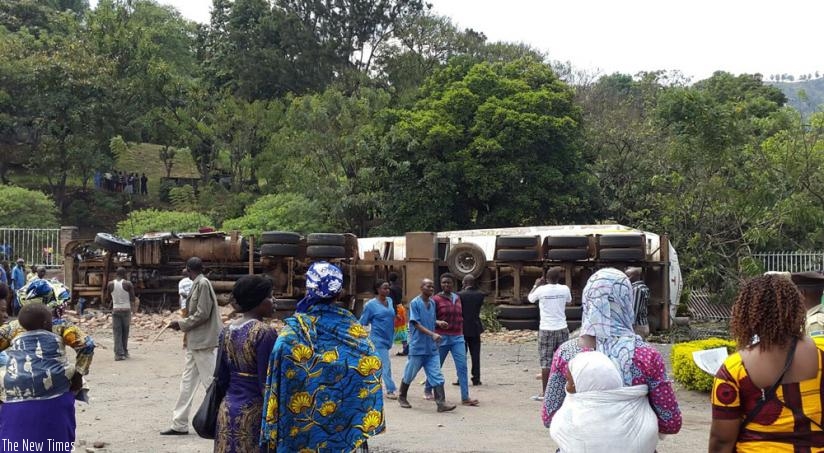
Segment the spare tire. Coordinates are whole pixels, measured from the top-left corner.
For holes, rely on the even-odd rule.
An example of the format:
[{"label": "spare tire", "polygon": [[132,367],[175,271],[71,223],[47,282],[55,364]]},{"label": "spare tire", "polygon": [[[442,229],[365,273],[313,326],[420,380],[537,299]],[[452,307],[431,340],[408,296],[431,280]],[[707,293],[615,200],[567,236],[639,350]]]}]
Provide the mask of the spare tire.
[{"label": "spare tire", "polygon": [[447,265],[451,273],[455,275],[457,279],[461,279],[467,275],[471,275],[475,278],[479,278],[486,268],[486,258],[482,249],[477,245],[470,243],[460,243],[451,246],[448,254],[446,258]]},{"label": "spare tire", "polygon": [[566,306],[565,309],[565,316],[568,321],[573,320],[582,320],[582,306]]},{"label": "spare tire", "polygon": [[589,236],[548,236],[546,240],[548,248],[574,248],[589,247]]},{"label": "spare tire", "polygon": [[134,245],[130,241],[114,235],[106,233],[97,233],[94,240],[95,244],[108,251],[130,254],[134,251]]},{"label": "spare tire", "polygon": [[496,247],[509,249],[518,248],[536,247],[538,244],[538,236],[499,236],[496,240]]},{"label": "spare tire", "polygon": [[323,233],[312,233],[308,235],[306,241],[308,245],[320,245],[341,246],[345,246],[346,240],[345,236],[343,234]]},{"label": "spare tire", "polygon": [[533,304],[527,305],[498,305],[495,310],[496,310],[497,317],[505,319],[521,319],[532,320],[540,318],[540,313],[537,305]]},{"label": "spare tire", "polygon": [[299,255],[299,246],[296,244],[276,244],[271,243],[267,244],[263,244],[260,249],[261,256],[286,256],[293,257]]},{"label": "spare tire", "polygon": [[306,254],[308,257],[315,258],[345,258],[346,254],[345,247],[333,245],[311,245],[307,247]]},{"label": "spare tire", "polygon": [[296,309],[297,301],[296,299],[274,299],[273,304],[274,310],[281,311],[293,311]]},{"label": "spare tire", "polygon": [[588,249],[584,248],[577,249],[551,249],[547,251],[547,259],[553,261],[580,261],[587,260],[589,257]]},{"label": "spare tire", "polygon": [[643,261],[645,257],[645,250],[638,248],[611,248],[609,249],[601,249],[599,252],[599,259],[605,261]]},{"label": "spare tire", "polygon": [[503,328],[504,327],[510,330],[538,330],[540,322],[539,320],[519,320],[501,319],[497,319]]},{"label": "spare tire", "polygon": [[569,331],[572,332],[580,328],[582,324],[582,321],[578,320],[573,320],[571,321],[567,321],[567,326]]},{"label": "spare tire", "polygon": [[644,235],[640,234],[612,234],[610,235],[602,235],[598,236],[598,242],[599,248],[617,248],[644,247]]},{"label": "spare tire", "polygon": [[261,234],[259,241],[260,244],[298,244],[301,238],[300,234],[295,232],[273,231],[268,231]]},{"label": "spare tire", "polygon": [[504,261],[536,261],[540,259],[537,249],[500,249],[496,252],[497,260]]}]

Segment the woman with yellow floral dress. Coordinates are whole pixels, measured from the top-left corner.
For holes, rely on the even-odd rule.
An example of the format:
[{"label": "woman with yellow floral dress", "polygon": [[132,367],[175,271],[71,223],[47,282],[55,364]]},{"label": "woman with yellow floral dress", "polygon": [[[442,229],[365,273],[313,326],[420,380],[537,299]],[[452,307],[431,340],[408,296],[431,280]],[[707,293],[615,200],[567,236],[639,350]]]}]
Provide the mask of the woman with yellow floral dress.
[{"label": "woman with yellow floral dress", "polygon": [[218,372],[218,382],[225,384],[227,389],[218,411],[216,435],[214,449],[215,453],[250,453],[258,450],[259,436],[265,383],[267,375],[268,359],[277,336],[275,329],[261,319],[272,314],[272,280],[257,275],[243,276],[236,283],[232,292],[235,302],[233,307],[244,316],[233,321],[221,331],[219,344],[222,349],[222,360],[217,364]]},{"label": "woman with yellow floral dress", "polygon": [[381,385],[382,364],[364,328],[350,312],[333,304],[342,291],[343,275],[337,266],[323,261],[312,264],[306,274],[307,296],[299,302],[294,316],[286,319],[286,325],[281,331],[270,356],[261,432],[261,450],[269,452],[340,452],[367,451],[366,442],[368,438],[384,431],[383,400]]}]

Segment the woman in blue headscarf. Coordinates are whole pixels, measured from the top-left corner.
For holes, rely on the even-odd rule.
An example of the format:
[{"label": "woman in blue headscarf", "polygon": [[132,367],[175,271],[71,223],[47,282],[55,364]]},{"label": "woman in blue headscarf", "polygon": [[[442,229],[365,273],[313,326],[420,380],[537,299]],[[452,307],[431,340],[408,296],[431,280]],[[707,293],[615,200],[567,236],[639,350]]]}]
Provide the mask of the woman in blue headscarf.
[{"label": "woman in blue headscarf", "polygon": [[265,392],[261,436],[261,451],[267,452],[328,451],[343,452],[366,451],[366,439],[384,430],[383,398],[381,386],[381,361],[364,328],[350,312],[333,304],[343,289],[343,276],[339,267],[324,261],[312,263],[306,275],[306,296],[298,303],[295,315],[285,320],[286,325],[281,331],[270,356]]}]

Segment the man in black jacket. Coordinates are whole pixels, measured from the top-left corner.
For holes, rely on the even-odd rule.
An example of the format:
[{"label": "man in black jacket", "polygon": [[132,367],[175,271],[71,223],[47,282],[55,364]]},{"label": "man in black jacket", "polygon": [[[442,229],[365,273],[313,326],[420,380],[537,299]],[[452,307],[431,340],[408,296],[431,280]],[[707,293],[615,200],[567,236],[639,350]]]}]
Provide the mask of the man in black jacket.
[{"label": "man in black jacket", "polygon": [[466,346],[468,351],[471,356],[471,373],[473,385],[481,385],[480,370],[481,332],[483,332],[483,328],[480,317],[481,310],[486,294],[475,287],[475,278],[470,275],[466,275],[463,279],[462,291],[458,293],[462,303],[463,321],[463,332]]}]

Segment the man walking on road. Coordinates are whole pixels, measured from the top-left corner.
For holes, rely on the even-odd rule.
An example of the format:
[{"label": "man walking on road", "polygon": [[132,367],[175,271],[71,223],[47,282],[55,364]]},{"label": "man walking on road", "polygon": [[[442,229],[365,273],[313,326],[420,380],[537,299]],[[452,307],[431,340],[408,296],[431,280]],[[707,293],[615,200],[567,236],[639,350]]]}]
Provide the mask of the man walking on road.
[{"label": "man walking on road", "polygon": [[471,369],[472,383],[475,387],[481,385],[480,357],[481,351],[481,334],[484,329],[480,318],[480,314],[486,294],[475,287],[475,278],[471,275],[466,275],[462,280],[463,288],[458,294],[462,303],[463,317],[463,332],[467,350],[471,356]]},{"label": "man walking on road", "polygon": [[108,291],[112,304],[112,322],[114,342],[115,361],[120,361],[129,357],[128,346],[128,341],[130,326],[132,305],[135,300],[135,294],[133,284],[128,280],[126,280],[126,270],[122,267],[118,267],[116,271],[116,279],[108,284]]},{"label": "man walking on road", "polygon": [[193,281],[186,308],[187,314],[182,320],[170,322],[169,328],[186,332],[186,350],[184,371],[181,379],[179,396],[174,409],[171,428],[161,432],[162,435],[188,435],[189,414],[198,380],[206,389],[212,381],[216,359],[216,350],[221,324],[216,295],[209,280],[204,277],[201,258],[193,257],[187,261],[186,267]]},{"label": "man walking on road", "polygon": [[556,266],[547,270],[545,278],[538,278],[528,296],[529,302],[539,304],[540,315],[539,334],[539,357],[542,370],[542,385],[541,392],[532,399],[537,400],[542,400],[550,372],[551,364],[554,354],[558,347],[569,339],[569,331],[567,326],[565,308],[572,300],[569,287],[559,283],[565,269]]},{"label": "man walking on road", "polygon": [[432,298],[434,291],[434,282],[430,279],[423,279],[421,286],[421,294],[413,299],[410,303],[409,355],[400,388],[398,400],[401,407],[406,408],[412,408],[407,398],[409,387],[422,367],[424,369],[428,382],[433,386],[438,413],[454,410],[456,406],[446,404],[445,399],[444,380],[441,370],[438,349],[437,345],[442,341],[442,337],[435,332],[436,326],[447,327],[446,321],[436,321],[436,305]]}]

